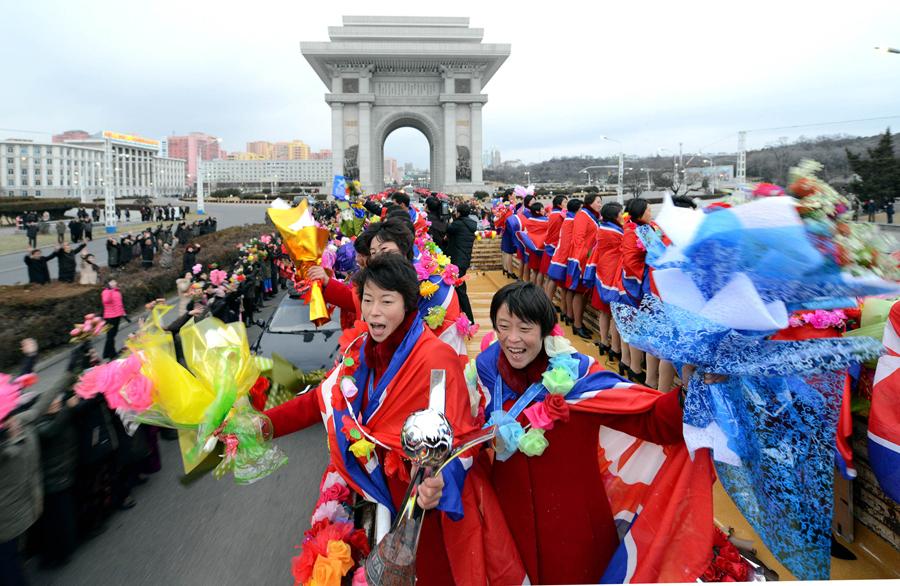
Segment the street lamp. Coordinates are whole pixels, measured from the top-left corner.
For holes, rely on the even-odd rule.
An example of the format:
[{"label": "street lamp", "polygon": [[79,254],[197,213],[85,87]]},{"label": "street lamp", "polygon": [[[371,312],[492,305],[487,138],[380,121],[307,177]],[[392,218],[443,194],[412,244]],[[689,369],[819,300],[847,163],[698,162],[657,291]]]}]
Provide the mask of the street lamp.
[{"label": "street lamp", "polygon": [[530,183],[530,173],[527,169],[524,173],[525,175],[526,185],[527,187]]},{"label": "street lamp", "polygon": [[589,170],[585,169],[584,169],[579,172],[587,174],[587,184],[590,188],[591,184],[591,175]]},{"label": "street lamp", "polygon": [[623,182],[624,168],[624,153],[621,149],[621,142],[606,136],[601,136],[601,139],[604,140],[616,143],[620,146],[618,164],[617,202],[620,204],[624,204],[624,186]]}]

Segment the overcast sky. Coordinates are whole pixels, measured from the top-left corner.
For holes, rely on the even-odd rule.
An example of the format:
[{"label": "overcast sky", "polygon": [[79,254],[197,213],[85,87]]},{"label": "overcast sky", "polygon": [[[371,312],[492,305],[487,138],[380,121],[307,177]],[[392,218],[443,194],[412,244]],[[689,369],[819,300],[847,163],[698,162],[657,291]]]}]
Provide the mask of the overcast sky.
[{"label": "overcast sky", "polygon": [[[783,137],[878,133],[890,124],[900,129],[900,55],[874,51],[876,45],[900,46],[900,1],[808,2],[781,1],[647,2],[496,2],[456,0],[445,4],[403,1],[367,2],[155,0],[151,2],[89,0],[0,0],[0,54],[4,65],[0,99],[0,136],[43,137],[4,129],[51,133],[71,129],[123,131],[155,138],[197,130],[220,136],[227,151],[244,150],[246,141],[302,139],[314,149],[330,148],[330,113],[324,101],[325,87],[298,51],[300,41],[327,41],[327,26],[340,26],[342,14],[469,16],[471,26],[484,29],[486,43],[511,43],[511,56],[485,88],[490,100],[484,109],[484,148],[498,147],[504,158],[533,162],[564,155],[611,155],[621,147],[600,137],[616,138],[627,153],[650,154],[660,148],[710,153],[735,151],[738,131],[798,125],[816,126],[749,133],[748,146],[755,149]],[[389,137],[385,155],[427,167],[427,143],[419,132],[402,128]],[[896,118],[829,125],[820,123],[892,116]]]}]

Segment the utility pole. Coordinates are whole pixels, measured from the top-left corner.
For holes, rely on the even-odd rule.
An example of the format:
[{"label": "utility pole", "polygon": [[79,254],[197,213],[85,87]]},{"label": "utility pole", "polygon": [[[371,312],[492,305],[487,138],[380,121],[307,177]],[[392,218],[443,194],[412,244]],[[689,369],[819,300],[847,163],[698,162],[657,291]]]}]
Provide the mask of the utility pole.
[{"label": "utility pole", "polygon": [[617,201],[620,205],[624,203],[624,154],[621,150],[619,154],[618,165],[618,173],[617,196]]}]

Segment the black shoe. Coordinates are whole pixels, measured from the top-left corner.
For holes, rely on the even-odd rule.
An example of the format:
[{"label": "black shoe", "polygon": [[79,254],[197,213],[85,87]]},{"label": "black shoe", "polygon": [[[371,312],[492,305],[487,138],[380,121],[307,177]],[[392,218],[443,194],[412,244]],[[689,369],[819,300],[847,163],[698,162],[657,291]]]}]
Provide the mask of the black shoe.
[{"label": "black shoe", "polygon": [[592,336],[591,332],[587,330],[583,325],[582,327],[578,328],[573,328],[573,333],[584,339],[592,340]]},{"label": "black shoe", "polygon": [[641,385],[645,384],[646,380],[646,376],[644,372],[638,373],[635,372],[628,367],[628,377],[631,381]]},{"label": "black shoe", "polygon": [[628,366],[620,362],[618,366],[618,373],[619,375],[627,378],[628,377],[628,373],[630,370]]},{"label": "black shoe", "polygon": [[616,352],[614,351],[610,348],[608,352],[608,357],[609,359],[617,362],[621,362],[621,354],[620,352]]},{"label": "black shoe", "polygon": [[119,503],[118,509],[123,510],[127,510],[132,508],[137,504],[134,498],[130,496],[124,500],[120,505]]}]

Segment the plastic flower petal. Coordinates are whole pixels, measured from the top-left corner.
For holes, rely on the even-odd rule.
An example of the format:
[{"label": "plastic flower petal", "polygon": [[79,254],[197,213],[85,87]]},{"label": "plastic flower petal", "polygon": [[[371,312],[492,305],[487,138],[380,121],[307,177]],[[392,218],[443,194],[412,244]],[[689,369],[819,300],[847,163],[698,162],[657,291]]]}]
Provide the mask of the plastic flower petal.
[{"label": "plastic flower petal", "polygon": [[349,520],[349,516],[344,506],[339,501],[327,501],[318,506],[315,511],[312,518],[313,524],[323,519],[327,519],[333,522],[344,522]]},{"label": "plastic flower petal", "polygon": [[420,296],[426,298],[431,298],[432,295],[438,291],[439,287],[438,285],[429,281],[424,281],[420,283]]},{"label": "plastic flower petal", "polygon": [[417,275],[417,280],[422,281],[427,280],[431,274],[431,270],[421,261],[414,264]]},{"label": "plastic flower petal", "polygon": [[368,459],[375,448],[375,444],[363,438],[354,442],[350,447],[350,451],[358,458],[364,458]]},{"label": "plastic flower petal", "polygon": [[432,306],[428,311],[424,319],[427,325],[432,329],[436,329],[443,324],[446,314],[446,308],[442,306]]},{"label": "plastic flower petal", "polygon": [[580,362],[570,354],[560,354],[550,359],[549,363],[551,367],[555,368],[559,367],[565,369],[574,380],[578,378],[579,374],[579,368]]},{"label": "plastic flower petal", "polygon": [[553,429],[554,423],[546,411],[546,407],[543,402],[539,402],[533,404],[524,410],[523,412],[532,426],[534,428],[546,430]]},{"label": "plastic flower petal", "polygon": [[574,386],[575,382],[566,369],[561,367],[557,367],[545,372],[542,376],[542,383],[551,394],[564,396],[568,394]]},{"label": "plastic flower petal", "polygon": [[552,358],[560,354],[571,354],[575,352],[575,350],[568,339],[563,336],[556,336],[552,335],[544,338],[544,348],[548,357]]},{"label": "plastic flower petal", "polygon": [[341,565],[341,571],[342,575],[347,573],[353,566],[353,562],[349,545],[343,541],[335,540],[330,540],[327,545],[327,558],[338,561]]},{"label": "plastic flower petal", "polygon": [[519,438],[518,447],[521,452],[526,455],[532,457],[542,455],[549,444],[548,440],[544,436],[544,429],[533,428]]}]

